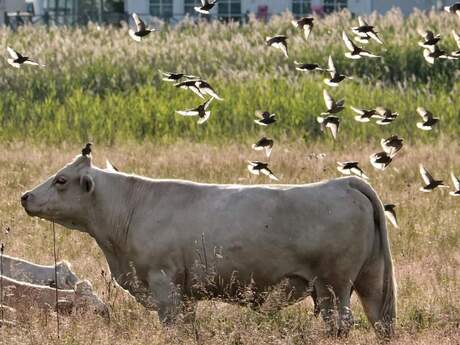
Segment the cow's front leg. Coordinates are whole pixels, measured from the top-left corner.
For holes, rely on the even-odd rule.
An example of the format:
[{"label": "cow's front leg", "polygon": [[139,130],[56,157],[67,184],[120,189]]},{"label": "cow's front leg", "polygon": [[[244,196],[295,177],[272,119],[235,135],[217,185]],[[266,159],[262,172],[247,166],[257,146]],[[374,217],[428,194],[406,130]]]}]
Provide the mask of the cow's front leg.
[{"label": "cow's front leg", "polygon": [[190,308],[188,303],[184,303],[183,293],[181,287],[175,284],[168,274],[163,269],[159,272],[154,272],[149,274],[149,280],[148,278],[149,285],[150,297],[158,314],[160,320],[163,324],[168,325],[176,323],[178,319],[184,316],[184,311]]}]

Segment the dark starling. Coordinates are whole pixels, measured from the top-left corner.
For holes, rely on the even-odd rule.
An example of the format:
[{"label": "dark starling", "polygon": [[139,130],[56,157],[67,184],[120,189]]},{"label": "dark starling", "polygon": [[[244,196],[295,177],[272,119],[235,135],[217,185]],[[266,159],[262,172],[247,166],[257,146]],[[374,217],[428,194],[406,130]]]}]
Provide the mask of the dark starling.
[{"label": "dark starling", "polygon": [[86,157],[91,155],[92,150],[91,147],[92,147],[92,143],[87,143],[83,149],[82,150],[82,156]]},{"label": "dark starling", "polygon": [[268,163],[266,163],[258,161],[248,161],[248,163],[249,163],[247,167],[250,173],[254,174],[255,175],[260,175],[260,173],[261,173],[267,176],[271,179],[278,181],[278,179],[268,167]]},{"label": "dark starling", "polygon": [[201,7],[199,6],[194,7],[194,10],[200,13],[205,14],[209,14],[209,11],[213,8],[217,1],[217,0],[212,1],[206,0],[201,0],[202,5]]},{"label": "dark starling", "polygon": [[283,35],[276,35],[278,36],[270,37],[266,37],[266,43],[267,45],[281,50],[284,54],[286,58],[288,58],[288,54],[287,37]]},{"label": "dark starling", "polygon": [[419,168],[421,176],[425,184],[420,189],[420,191],[425,192],[430,192],[434,190],[435,188],[440,187],[449,187],[445,185],[444,185],[442,180],[435,180],[429,172],[420,164],[420,168]]},{"label": "dark starling", "polygon": [[16,68],[20,68],[22,64],[26,64],[38,66],[45,67],[44,65],[40,65],[40,64],[36,62],[31,60],[29,57],[25,56],[22,55],[11,48],[7,46],[7,50],[11,58],[7,60],[10,65]]},{"label": "dark starling", "polygon": [[197,122],[199,124],[201,124],[208,120],[209,117],[211,112],[206,110],[207,109],[214,98],[210,97],[212,98],[209,99],[205,102],[201,104],[197,107],[192,109],[180,111],[175,111],[179,114],[185,116],[198,116],[199,118]]},{"label": "dark starling", "polygon": [[352,59],[360,59],[363,57],[378,58],[382,57],[377,55],[373,54],[367,50],[364,49],[357,46],[353,42],[344,31],[342,34],[342,38],[344,42],[346,47],[346,48],[350,51],[345,53],[345,57]]},{"label": "dark starling", "polygon": [[135,13],[133,13],[132,16],[136,26],[136,30],[130,29],[129,30],[129,34],[135,41],[139,42],[146,36],[156,30],[153,28],[147,28],[143,20]]},{"label": "dark starling", "polygon": [[304,32],[305,40],[308,40],[309,36],[314,25],[314,18],[312,17],[304,17],[297,20],[292,20],[292,23],[294,27],[298,28]]}]

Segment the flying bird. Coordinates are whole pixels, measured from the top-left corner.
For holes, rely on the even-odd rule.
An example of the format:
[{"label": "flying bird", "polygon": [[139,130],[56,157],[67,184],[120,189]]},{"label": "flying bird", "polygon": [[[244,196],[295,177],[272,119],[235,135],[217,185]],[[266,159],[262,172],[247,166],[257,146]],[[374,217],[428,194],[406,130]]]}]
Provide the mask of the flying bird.
[{"label": "flying bird", "polygon": [[288,54],[287,37],[283,35],[276,35],[278,36],[270,37],[266,37],[266,44],[269,46],[276,48],[280,50],[284,53],[285,57],[288,58]]},{"label": "flying bird", "polygon": [[255,123],[263,126],[267,126],[271,124],[276,122],[276,117],[275,119],[276,114],[271,114],[271,113],[267,111],[263,111],[257,110],[255,113],[256,117],[258,117],[258,119],[254,120]]},{"label": "flying bird", "polygon": [[337,72],[335,65],[331,56],[329,56],[328,61],[328,70],[326,70],[330,73],[331,77],[332,78],[328,78],[324,79],[324,83],[332,87],[336,87],[340,84],[339,83],[346,79],[352,79],[352,77],[349,77]]},{"label": "flying bird", "polygon": [[27,64],[36,66],[45,67],[45,65],[42,65],[32,60],[28,57],[24,56],[13,49],[9,47],[7,47],[7,51],[9,54],[11,58],[7,59],[7,62],[12,66],[16,68],[20,68],[22,64]]},{"label": "flying bird", "polygon": [[91,155],[92,149],[92,143],[87,143],[83,149],[82,150],[82,156],[87,157]]},{"label": "flying bird", "polygon": [[369,122],[372,116],[376,115],[377,113],[375,109],[361,109],[350,106],[350,107],[354,112],[358,114],[354,118],[356,121],[364,123]]},{"label": "flying bird", "polygon": [[296,65],[296,70],[303,71],[301,72],[316,71],[314,70],[322,71],[325,69],[321,67],[317,64],[313,63],[302,63],[295,61],[294,60],[294,64]]},{"label": "flying bird", "polygon": [[418,33],[422,36],[423,40],[418,42],[418,45],[424,48],[429,49],[436,45],[441,39],[441,35],[439,34],[434,34],[432,31],[428,30],[418,30]]},{"label": "flying bird", "polygon": [[278,181],[279,180],[268,167],[268,163],[266,163],[258,161],[248,161],[249,164],[247,166],[248,169],[251,174],[258,175],[261,173],[267,176],[271,179]]},{"label": "flying bird", "polygon": [[209,119],[211,112],[207,110],[210,104],[214,98],[211,97],[206,101],[198,106],[198,107],[187,110],[179,111],[175,111],[179,114],[183,116],[198,116],[199,118],[197,122],[199,124],[201,124],[205,122]]},{"label": "flying bird", "polygon": [[347,161],[343,162],[337,162],[337,170],[343,174],[346,175],[355,175],[368,180],[368,176],[366,176],[362,169],[359,167],[359,163],[356,161]]},{"label": "flying bird", "polygon": [[147,28],[143,20],[135,13],[133,13],[132,16],[133,19],[137,30],[129,29],[129,34],[135,41],[140,42],[141,42],[143,38],[150,34],[152,32],[157,31],[153,28]]},{"label": "flying bird", "polygon": [[370,157],[370,161],[373,166],[377,169],[382,171],[386,169],[392,161],[393,160],[392,158],[387,152],[383,151],[384,152],[379,152],[371,155]]},{"label": "flying bird", "polygon": [[335,101],[326,90],[323,90],[323,96],[327,110],[326,112],[321,113],[321,115],[326,115],[335,114],[340,112],[344,109],[344,105],[345,101],[344,99],[338,100],[340,101]]},{"label": "flying bird", "polygon": [[400,113],[394,112],[393,113],[390,109],[382,107],[378,107],[375,109],[377,114],[376,114],[371,117],[379,119],[375,122],[379,125],[383,125],[381,126],[387,125],[391,123],[396,119],[399,114]]},{"label": "flying bird", "polygon": [[439,120],[439,119],[434,117],[432,113],[424,108],[422,107],[418,107],[417,109],[417,113],[422,117],[423,121],[424,122],[419,122],[417,123],[417,127],[423,130],[427,131],[432,130],[433,126],[440,121]]},{"label": "flying bird", "polygon": [[453,174],[455,173],[451,172],[451,177],[453,184],[455,190],[450,192],[449,194],[453,196],[460,196],[460,181],[458,177]]},{"label": "flying bird", "polygon": [[197,79],[196,81],[196,85],[202,95],[208,95],[220,101],[224,101],[223,100],[216,92],[211,86],[209,83],[201,79]]},{"label": "flying bird", "polygon": [[460,2],[456,2],[458,3],[454,3],[453,5],[447,6],[444,7],[444,10],[449,13],[456,14],[460,17]]},{"label": "flying bird", "polygon": [[393,204],[384,204],[384,211],[385,215],[390,222],[395,228],[399,228],[399,226],[397,220],[395,209],[396,206]]},{"label": "flying bird", "polygon": [[314,24],[314,18],[312,17],[304,17],[297,20],[292,20],[292,23],[294,27],[298,28],[304,32],[305,40],[308,40],[310,34],[313,28]]},{"label": "flying bird", "polygon": [[342,34],[342,38],[344,42],[346,47],[346,48],[350,51],[345,53],[345,56],[350,59],[360,59],[363,57],[375,58],[379,58],[382,57],[374,54],[373,54],[367,50],[364,49],[359,47],[355,44],[353,42],[343,30]]},{"label": "flying bird", "polygon": [[336,140],[340,123],[340,119],[338,116],[332,115],[325,116],[327,117],[319,116],[318,115],[317,120],[321,125],[321,131],[324,131],[328,127],[330,131],[334,140]]},{"label": "flying bird", "polygon": [[187,75],[183,73],[167,72],[159,71],[163,76],[162,80],[164,81],[173,82],[177,82],[183,78],[190,79],[197,79],[197,76]]},{"label": "flying bird", "polygon": [[460,36],[454,29],[452,32],[452,36],[453,36],[459,50],[455,51],[451,53],[451,56],[456,57],[460,57]]},{"label": "flying bird", "polygon": [[214,7],[217,2],[217,0],[212,1],[206,0],[201,0],[202,6],[198,6],[194,7],[194,10],[197,12],[204,14],[209,14],[209,11]]},{"label": "flying bird", "polygon": [[216,99],[221,101],[223,100],[216,92],[211,86],[209,83],[201,79],[189,79],[191,80],[186,80],[175,84],[175,86],[179,88],[188,89],[192,91],[201,98],[204,99],[206,94]]},{"label": "flying bird", "polygon": [[434,46],[430,46],[423,51],[423,55],[426,61],[431,64],[434,64],[436,59],[442,59],[457,60],[458,58],[454,56],[449,56],[445,50],[441,50],[437,45],[432,45]]},{"label": "flying bird", "polygon": [[252,146],[253,149],[257,151],[264,150],[267,157],[270,157],[272,150],[274,142],[273,140],[268,138],[264,136],[260,139],[254,144]]},{"label": "flying bird", "polygon": [[379,37],[377,31],[375,31],[374,26],[370,25],[360,16],[358,18],[358,26],[352,28],[352,32],[359,38],[363,40],[366,44],[369,40],[369,39],[373,39],[374,40],[380,44],[383,44],[383,42]]},{"label": "flying bird", "polygon": [[391,156],[389,157],[393,157],[402,149],[403,145],[403,139],[395,135],[391,136],[391,137],[384,139],[381,140],[381,145],[383,150]]},{"label": "flying bird", "polygon": [[449,187],[445,185],[444,185],[442,180],[435,180],[429,172],[424,168],[422,164],[420,164],[419,170],[422,178],[425,184],[420,188],[420,191],[425,192],[430,192],[434,190],[435,188],[440,187]]}]

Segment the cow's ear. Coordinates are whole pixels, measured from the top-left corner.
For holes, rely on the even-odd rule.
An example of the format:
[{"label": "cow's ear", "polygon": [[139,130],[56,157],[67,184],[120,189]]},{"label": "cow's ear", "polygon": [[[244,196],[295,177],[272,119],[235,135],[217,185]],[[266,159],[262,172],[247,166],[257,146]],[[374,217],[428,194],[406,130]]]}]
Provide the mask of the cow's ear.
[{"label": "cow's ear", "polygon": [[94,191],[95,187],[95,183],[93,179],[90,175],[83,175],[80,179],[80,184],[84,191],[90,194]]}]

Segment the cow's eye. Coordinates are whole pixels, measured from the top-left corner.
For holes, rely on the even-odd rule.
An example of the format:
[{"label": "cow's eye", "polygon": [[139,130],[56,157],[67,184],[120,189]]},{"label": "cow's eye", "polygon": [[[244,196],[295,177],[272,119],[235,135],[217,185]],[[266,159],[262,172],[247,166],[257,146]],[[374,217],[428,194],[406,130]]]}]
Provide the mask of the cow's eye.
[{"label": "cow's eye", "polygon": [[64,177],[60,176],[61,177],[57,177],[55,181],[55,184],[62,185],[64,185],[67,181]]}]

